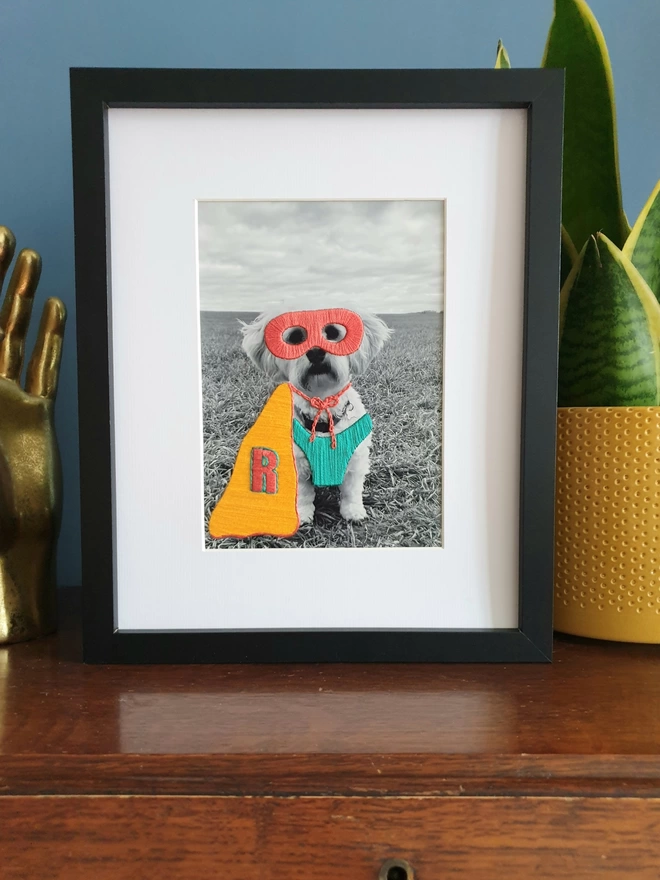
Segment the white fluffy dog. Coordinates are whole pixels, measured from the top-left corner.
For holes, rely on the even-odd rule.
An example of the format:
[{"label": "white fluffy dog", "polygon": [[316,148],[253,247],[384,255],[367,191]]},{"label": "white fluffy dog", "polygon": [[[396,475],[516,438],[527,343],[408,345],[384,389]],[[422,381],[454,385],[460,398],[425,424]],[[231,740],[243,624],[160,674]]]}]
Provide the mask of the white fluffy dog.
[{"label": "white fluffy dog", "polygon": [[[263,333],[270,321],[282,313],[277,311],[261,313],[252,323],[243,325],[243,349],[253,363],[267,375],[287,380],[299,393],[294,395],[294,417],[305,429],[315,431],[320,437],[327,436],[333,428],[337,438],[367,413],[359,393],[350,384],[353,377],[362,374],[390,337],[392,330],[378,317],[351,309],[362,320],[363,334],[359,348],[349,355],[335,355],[317,346],[292,359],[277,358],[266,346]],[[364,480],[368,473],[372,437],[370,433],[352,452],[340,486],[340,514],[347,521],[362,521],[367,515],[363,501]],[[297,509],[300,523],[312,523],[314,515],[315,490],[309,461],[305,453],[294,443],[294,450],[298,475]],[[340,340],[347,331],[340,323],[324,325],[322,332],[326,340]],[[285,331],[282,338],[290,344],[302,343],[306,334],[297,326]],[[310,402],[309,398],[326,399],[338,394],[336,404],[321,411]],[[329,412],[334,423],[330,424]]]}]

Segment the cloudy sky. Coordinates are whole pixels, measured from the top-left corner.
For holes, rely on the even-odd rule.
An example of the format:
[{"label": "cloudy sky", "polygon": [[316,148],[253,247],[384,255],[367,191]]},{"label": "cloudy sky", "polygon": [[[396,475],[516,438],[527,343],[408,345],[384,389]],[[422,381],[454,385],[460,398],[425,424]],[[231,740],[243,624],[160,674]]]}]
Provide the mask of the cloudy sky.
[{"label": "cloudy sky", "polygon": [[409,312],[442,309],[444,250],[444,204],[438,201],[198,202],[200,300],[202,310],[259,311],[275,306],[286,310],[350,305],[381,313]]}]

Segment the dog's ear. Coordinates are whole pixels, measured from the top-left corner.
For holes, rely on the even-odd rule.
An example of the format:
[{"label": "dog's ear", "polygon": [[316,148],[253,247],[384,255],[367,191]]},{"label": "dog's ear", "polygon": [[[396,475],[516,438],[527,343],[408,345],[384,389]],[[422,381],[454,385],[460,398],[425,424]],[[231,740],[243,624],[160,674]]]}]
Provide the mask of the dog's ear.
[{"label": "dog's ear", "polygon": [[351,370],[354,375],[358,375],[364,372],[389,339],[394,331],[380,318],[372,314],[362,313],[360,316],[363,323],[364,333],[360,348],[353,354],[349,358]]},{"label": "dog's ear", "polygon": [[275,358],[267,348],[264,339],[264,330],[269,319],[267,314],[262,313],[249,324],[241,322],[241,331],[243,335],[242,348],[249,358],[259,370],[269,376],[277,376],[278,368]]}]

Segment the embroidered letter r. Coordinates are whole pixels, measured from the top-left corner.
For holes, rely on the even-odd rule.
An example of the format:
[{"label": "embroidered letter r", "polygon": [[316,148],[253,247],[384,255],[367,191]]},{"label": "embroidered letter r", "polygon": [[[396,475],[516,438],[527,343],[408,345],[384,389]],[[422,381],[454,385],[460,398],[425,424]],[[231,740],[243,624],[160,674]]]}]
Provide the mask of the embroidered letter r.
[{"label": "embroidered letter r", "polygon": [[251,449],[251,491],[273,495],[277,493],[278,489],[278,479],[276,467],[279,463],[279,459],[277,453],[270,449],[262,447],[256,447]]}]

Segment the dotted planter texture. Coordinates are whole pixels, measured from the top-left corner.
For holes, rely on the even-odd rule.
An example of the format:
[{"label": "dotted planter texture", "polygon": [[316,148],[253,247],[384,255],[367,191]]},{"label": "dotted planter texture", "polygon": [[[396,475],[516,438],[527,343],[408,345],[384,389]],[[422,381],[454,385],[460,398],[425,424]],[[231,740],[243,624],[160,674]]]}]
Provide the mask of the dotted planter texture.
[{"label": "dotted planter texture", "polygon": [[562,632],[594,638],[632,642],[660,643],[660,407],[596,407],[592,408],[559,408],[558,419],[555,577],[555,628]]}]

